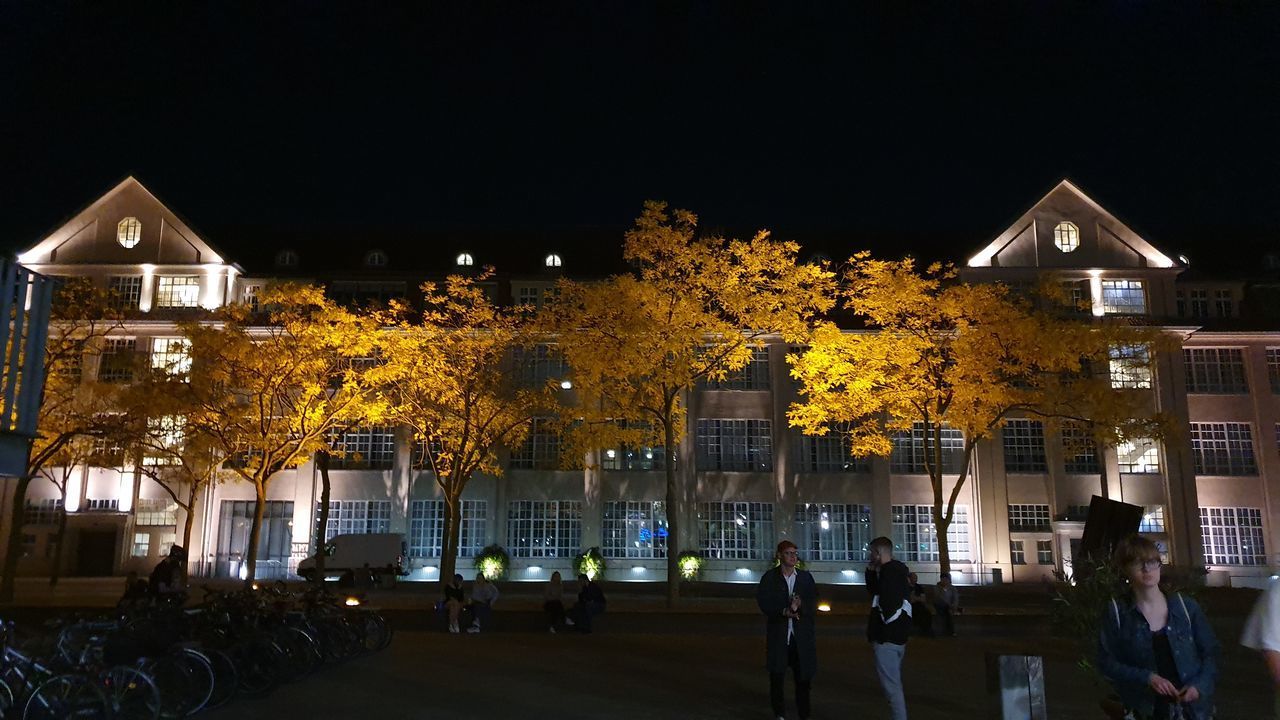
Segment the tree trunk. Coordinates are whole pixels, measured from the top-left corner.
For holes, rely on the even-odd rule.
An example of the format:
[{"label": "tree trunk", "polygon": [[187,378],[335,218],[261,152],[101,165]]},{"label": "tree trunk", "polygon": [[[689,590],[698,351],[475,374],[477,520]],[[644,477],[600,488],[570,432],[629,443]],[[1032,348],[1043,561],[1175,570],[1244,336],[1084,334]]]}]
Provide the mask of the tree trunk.
[{"label": "tree trunk", "polygon": [[327,544],[326,533],[330,510],[331,484],[329,473],[330,461],[330,455],[325,449],[316,452],[316,462],[321,478],[321,492],[319,514],[317,521],[315,549],[316,555],[315,569],[312,580],[316,584],[323,586],[325,581],[327,555],[324,550]]},{"label": "tree trunk", "polygon": [[24,475],[17,478],[11,511],[9,535],[0,583],[0,603],[13,603],[15,590],[15,577],[18,564],[22,551],[22,532],[25,509],[25,496],[31,479],[29,475]]},{"label": "tree trunk", "polygon": [[441,553],[439,578],[442,583],[449,583],[455,573],[460,539],[460,498],[458,493],[446,492],[444,500],[444,528]]},{"label": "tree trunk", "polygon": [[672,426],[672,405],[668,401],[664,421],[664,436],[666,460],[666,498],[665,505],[667,520],[666,556],[667,560],[667,599],[668,607],[674,607],[680,596],[680,584],[682,577],[680,573],[679,558],[680,547],[679,542],[680,510],[683,506],[677,481],[674,430]]},{"label": "tree trunk", "polygon": [[265,509],[265,485],[260,481],[256,483],[256,501],[253,520],[250,529],[250,533],[243,567],[246,568],[244,583],[246,588],[250,588],[256,577],[256,565],[260,536],[261,527]]},{"label": "tree trunk", "polygon": [[183,538],[182,546],[187,555],[188,560],[182,564],[182,580],[184,585],[188,584],[189,578],[190,559],[191,547],[190,542],[193,529],[194,511],[198,494],[197,485],[193,484],[188,499],[187,507],[183,508],[185,512],[183,532],[182,538]]},{"label": "tree trunk", "polygon": [[54,549],[51,564],[51,569],[49,583],[51,587],[55,587],[59,579],[61,566],[61,560],[63,552],[63,547],[68,519],[65,511],[66,499],[65,491],[63,494],[64,510],[59,517],[57,528],[53,541]]},{"label": "tree trunk", "polygon": [[935,523],[939,555],[940,573],[945,575],[951,573],[951,563],[949,547],[947,540],[947,530],[950,524],[950,520],[944,520],[940,508],[935,507]]}]

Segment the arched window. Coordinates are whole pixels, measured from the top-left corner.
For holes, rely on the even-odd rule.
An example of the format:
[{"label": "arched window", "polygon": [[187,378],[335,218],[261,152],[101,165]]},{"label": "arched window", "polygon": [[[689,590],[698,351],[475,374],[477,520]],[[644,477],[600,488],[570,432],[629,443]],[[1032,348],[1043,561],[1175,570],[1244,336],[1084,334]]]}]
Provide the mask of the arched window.
[{"label": "arched window", "polygon": [[474,265],[474,258],[468,253],[463,252],[456,257],[456,265],[460,267],[469,267]]},{"label": "arched window", "polygon": [[1078,228],[1074,223],[1067,221],[1063,221],[1056,225],[1054,231],[1054,244],[1064,253],[1073,251],[1079,247],[1079,232]]},{"label": "arched window", "polygon": [[276,256],[276,265],[279,267],[294,267],[298,265],[299,261],[299,257],[297,253],[291,250],[281,250]]},{"label": "arched window", "polygon": [[548,268],[558,268],[562,266],[562,258],[557,254],[552,253],[545,257],[545,266]]},{"label": "arched window", "polygon": [[385,252],[378,250],[372,250],[366,254],[364,261],[367,267],[385,267],[388,263],[388,257]]},{"label": "arched window", "polygon": [[119,243],[126,248],[133,248],[140,242],[141,236],[141,223],[134,217],[127,217],[119,222],[117,229],[117,238]]}]

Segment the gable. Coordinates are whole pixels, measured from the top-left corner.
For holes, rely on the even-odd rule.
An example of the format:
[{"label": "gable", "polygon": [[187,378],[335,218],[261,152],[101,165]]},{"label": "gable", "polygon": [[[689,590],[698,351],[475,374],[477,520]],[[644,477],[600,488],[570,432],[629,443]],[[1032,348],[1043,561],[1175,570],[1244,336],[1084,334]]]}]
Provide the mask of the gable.
[{"label": "gable", "polygon": [[[1173,267],[1174,262],[1095,202],[1069,181],[1063,180],[1013,224],[967,262],[968,267],[1012,267],[1053,269]],[[1078,246],[1066,253],[1055,243],[1055,231],[1063,222],[1074,225]],[[1070,228],[1063,226],[1064,231],[1070,232]]]},{"label": "gable", "polygon": [[[173,265],[223,263],[224,257],[133,177],[129,177],[49,234],[33,247],[21,253],[18,258],[24,265],[63,264],[138,264]],[[135,218],[140,225],[137,244],[126,248],[118,239],[118,227],[125,218]]]}]

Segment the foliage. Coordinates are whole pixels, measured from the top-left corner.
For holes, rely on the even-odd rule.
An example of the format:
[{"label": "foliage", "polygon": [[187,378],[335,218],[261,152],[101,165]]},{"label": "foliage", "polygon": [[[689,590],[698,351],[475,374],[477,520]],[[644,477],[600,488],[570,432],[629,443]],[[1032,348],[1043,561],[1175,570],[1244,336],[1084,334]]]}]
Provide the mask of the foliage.
[{"label": "foliage", "polygon": [[[477,570],[487,579],[491,581],[497,581],[505,578],[510,567],[510,559],[506,550],[501,545],[493,544],[485,547],[474,559],[474,564]],[[441,578],[446,576],[441,572]]]},{"label": "foliage", "polygon": [[[1001,284],[960,284],[953,269],[936,264],[919,273],[913,260],[881,261],[859,252],[850,259],[841,295],[846,309],[866,319],[872,331],[844,332],[833,323],[821,323],[811,336],[808,351],[790,357],[793,377],[800,380],[803,400],[789,409],[789,422],[812,436],[845,431],[853,456],[889,455],[894,434],[919,425],[925,429],[924,467],[930,479],[942,572],[951,571],[946,532],[968,475],[976,443],[991,437],[1013,417],[1042,420],[1049,437],[1066,423],[1074,423],[1095,447],[1135,438],[1164,438],[1171,419],[1151,410],[1148,391],[1113,389],[1108,371],[1113,348],[1145,347],[1148,351],[1125,361],[1127,371],[1150,372],[1151,357],[1171,344],[1160,332],[1110,318],[1087,322],[1062,311],[1058,285],[1049,277],[1035,298],[1020,297]],[[962,458],[954,481],[944,476],[943,427],[963,432]]]},{"label": "foliage", "polygon": [[624,242],[624,257],[637,271],[591,284],[562,281],[550,328],[558,334],[562,353],[572,369],[575,409],[566,428],[565,446],[569,455],[622,445],[662,447],[665,453],[669,602],[678,598],[680,528],[685,515],[684,490],[677,484],[676,459],[686,415],[685,397],[700,381],[721,380],[749,363],[753,349],[772,337],[787,339],[803,337],[810,321],[832,306],[833,274],[821,266],[798,264],[796,243],[775,241],[763,230],[747,241],[699,235],[696,216],[685,210],[669,211],[664,203],[649,201]]},{"label": "foliage", "polygon": [[606,560],[598,547],[593,547],[575,556],[573,560],[573,565],[575,576],[585,574],[591,580],[602,579],[607,567]]},{"label": "foliage", "polygon": [[685,581],[693,581],[699,579],[700,577],[704,561],[701,555],[695,551],[684,551],[679,554],[677,562],[680,575]]}]

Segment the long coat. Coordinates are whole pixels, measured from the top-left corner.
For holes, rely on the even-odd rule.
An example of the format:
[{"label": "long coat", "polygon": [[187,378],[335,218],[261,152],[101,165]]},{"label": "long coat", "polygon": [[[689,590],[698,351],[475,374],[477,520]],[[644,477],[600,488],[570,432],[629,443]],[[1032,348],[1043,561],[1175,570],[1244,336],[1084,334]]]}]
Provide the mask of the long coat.
[{"label": "long coat", "polygon": [[[764,574],[759,583],[757,591],[758,606],[766,618],[766,668],[771,673],[786,673],[788,666],[788,618],[782,614],[790,605],[790,596],[780,567],[775,567]],[[794,622],[793,641],[796,645],[799,662],[798,671],[801,680],[809,680],[815,675],[817,667],[815,621],[817,610],[817,589],[813,577],[809,572],[797,569],[794,590],[801,598],[799,616]]]}]

